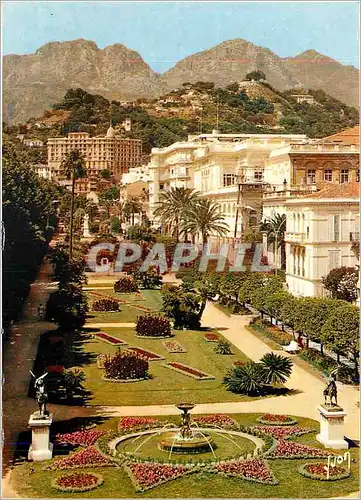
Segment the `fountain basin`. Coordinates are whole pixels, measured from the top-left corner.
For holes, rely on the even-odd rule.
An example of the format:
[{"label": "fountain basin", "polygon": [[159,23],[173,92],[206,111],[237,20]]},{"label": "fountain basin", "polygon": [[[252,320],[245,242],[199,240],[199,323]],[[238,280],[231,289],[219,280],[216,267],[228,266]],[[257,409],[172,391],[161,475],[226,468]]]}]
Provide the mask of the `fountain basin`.
[{"label": "fountain basin", "polygon": [[173,432],[164,433],[161,440],[158,443],[158,448],[163,451],[170,451],[177,454],[204,453],[216,448],[214,441],[210,435],[194,431],[193,432],[191,437],[182,437],[180,432],[173,431]]}]

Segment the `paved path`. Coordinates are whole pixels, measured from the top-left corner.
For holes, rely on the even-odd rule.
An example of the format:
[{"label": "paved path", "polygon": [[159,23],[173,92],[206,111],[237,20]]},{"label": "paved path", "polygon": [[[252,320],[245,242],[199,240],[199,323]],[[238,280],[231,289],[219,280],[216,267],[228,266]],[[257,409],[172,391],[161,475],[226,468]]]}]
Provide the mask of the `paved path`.
[{"label": "paved path", "polygon": [[136,324],[137,323],[97,323],[87,322],[85,326],[85,328],[89,327],[94,328],[135,328]]}]

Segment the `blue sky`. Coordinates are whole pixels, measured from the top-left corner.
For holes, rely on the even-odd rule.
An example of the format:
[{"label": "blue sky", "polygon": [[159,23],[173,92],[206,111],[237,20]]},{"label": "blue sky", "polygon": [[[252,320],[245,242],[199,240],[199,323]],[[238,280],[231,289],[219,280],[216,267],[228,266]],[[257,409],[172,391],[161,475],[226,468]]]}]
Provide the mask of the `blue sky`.
[{"label": "blue sky", "polygon": [[48,41],[61,41],[82,38],[93,40],[101,48],[114,43],[122,43],[138,52],[153,69],[160,72],[166,71],[178,61],[191,54],[211,47],[225,40],[243,38],[258,45],[266,46],[282,57],[295,55],[305,50],[312,48],[341,62],[359,67],[359,3],[355,1],[349,2],[223,2],[90,2],[19,2],[5,1],[3,5],[3,53],[31,53]]}]

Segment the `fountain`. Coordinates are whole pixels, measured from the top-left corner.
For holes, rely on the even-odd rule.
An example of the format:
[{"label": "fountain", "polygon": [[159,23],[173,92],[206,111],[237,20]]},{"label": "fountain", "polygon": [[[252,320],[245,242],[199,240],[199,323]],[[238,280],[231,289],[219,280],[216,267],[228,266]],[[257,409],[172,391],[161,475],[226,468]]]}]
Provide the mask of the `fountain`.
[{"label": "fountain", "polygon": [[169,451],[169,459],[172,453],[181,453],[185,454],[194,453],[202,453],[211,451],[214,457],[216,457],[214,450],[216,446],[215,445],[212,438],[208,435],[198,430],[192,430],[190,423],[190,416],[189,411],[193,409],[195,405],[186,403],[183,403],[176,405],[179,410],[183,412],[181,426],[178,430],[165,433],[162,438],[158,443],[159,448],[164,451]]},{"label": "fountain", "polygon": [[[238,429],[226,429],[216,425],[201,427],[197,421],[192,422],[189,412],[196,406],[193,404],[183,403],[175,405],[182,413],[180,426],[169,422],[161,427],[134,431],[115,438],[109,444],[109,448],[116,456],[130,461],[134,460],[149,461],[165,460],[169,463],[203,463],[211,461],[217,461],[236,457],[259,456],[266,445],[263,439]],[[199,458],[192,457],[199,454]]]}]

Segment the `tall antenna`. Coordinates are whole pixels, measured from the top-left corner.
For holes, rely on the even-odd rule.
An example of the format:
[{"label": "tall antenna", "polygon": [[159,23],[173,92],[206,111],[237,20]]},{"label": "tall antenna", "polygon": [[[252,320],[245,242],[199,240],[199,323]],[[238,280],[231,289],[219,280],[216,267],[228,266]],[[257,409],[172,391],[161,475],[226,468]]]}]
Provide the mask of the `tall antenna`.
[{"label": "tall antenna", "polygon": [[219,95],[217,95],[217,104],[216,121],[216,129],[218,132],[219,128]]}]

